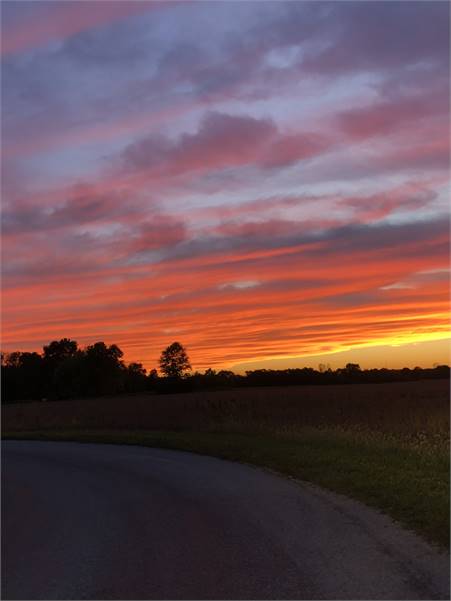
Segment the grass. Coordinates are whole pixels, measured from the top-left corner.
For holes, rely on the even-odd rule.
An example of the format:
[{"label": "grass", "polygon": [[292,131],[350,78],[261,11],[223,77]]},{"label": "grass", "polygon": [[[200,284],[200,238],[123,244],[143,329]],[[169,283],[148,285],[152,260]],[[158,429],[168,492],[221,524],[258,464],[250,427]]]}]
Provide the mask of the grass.
[{"label": "grass", "polygon": [[337,429],[304,428],[295,433],[262,433],[190,431],[64,430],[7,432],[3,437],[19,439],[56,440],[129,444],[175,449],[205,454],[265,467],[286,475],[314,483],[331,490],[350,496],[385,512],[404,526],[414,530],[430,541],[449,548],[449,453],[445,444],[430,446],[375,433]]}]

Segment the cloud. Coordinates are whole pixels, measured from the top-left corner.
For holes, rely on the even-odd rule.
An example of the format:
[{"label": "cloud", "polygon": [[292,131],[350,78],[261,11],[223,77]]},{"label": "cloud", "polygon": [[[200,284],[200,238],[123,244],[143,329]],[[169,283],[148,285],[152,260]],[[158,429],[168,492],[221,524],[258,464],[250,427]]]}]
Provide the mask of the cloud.
[{"label": "cloud", "polygon": [[438,116],[444,118],[444,123],[449,117],[449,109],[448,86],[438,85],[435,89],[415,91],[389,97],[364,107],[355,108],[343,111],[336,116],[336,122],[345,134],[354,139],[367,139],[374,136],[391,135],[395,131],[413,124],[417,127],[423,121],[427,119],[437,120]]},{"label": "cloud", "polygon": [[324,255],[333,252],[339,254],[345,251],[370,251],[382,255],[397,248],[402,257],[411,252],[425,254],[429,252],[436,253],[444,248],[449,241],[449,233],[447,225],[441,218],[433,220],[394,224],[388,223],[357,224],[347,225],[325,233],[321,237],[319,246],[310,248],[306,251],[308,255]]},{"label": "cloud", "polygon": [[449,233],[445,220],[438,219],[413,223],[400,223],[352,224],[320,230],[313,230],[300,221],[282,221],[272,220],[243,224],[230,224],[217,230],[216,235],[186,241],[168,250],[161,259],[161,265],[171,269],[197,271],[202,266],[219,272],[229,266],[240,265],[255,277],[259,277],[259,270],[271,271],[274,267],[282,278],[281,265],[290,272],[301,264],[303,270],[319,273],[323,268],[327,271],[354,269],[357,274],[364,274],[365,270],[378,269],[383,265],[382,272],[386,269],[386,261],[392,260],[394,265],[405,265],[412,263],[430,266],[437,262],[441,264],[447,260]]},{"label": "cloud", "polygon": [[[82,263],[79,273],[70,261],[57,261],[57,276],[41,270],[37,279],[16,280],[16,286],[5,291],[5,306],[9,316],[5,337],[7,345],[21,340],[38,341],[44,336],[52,339],[61,329],[80,340],[86,339],[93,328],[107,340],[111,339],[128,349],[128,357],[141,356],[149,366],[166,341],[163,329],[184,328],[184,342],[189,345],[197,366],[254,358],[257,348],[259,356],[313,352],[322,346],[350,345],[411,335],[417,329],[423,337],[440,334],[447,323],[446,317],[448,298],[446,280],[420,282],[416,290],[379,290],[394,281],[401,281],[411,274],[448,262],[446,239],[449,235],[447,225],[437,221],[415,225],[368,227],[337,229],[315,236],[298,237],[296,243],[284,233],[272,255],[263,247],[258,250],[255,239],[245,250],[230,240],[225,250],[213,254],[207,245],[197,257],[183,255],[149,266],[133,266],[134,277],[130,278],[130,268],[97,265],[93,272]],[[222,283],[261,282],[258,291],[242,288],[237,295],[231,288],[220,288]],[[26,318],[26,306],[33,307],[33,320]],[[46,257],[42,254],[40,264],[47,266]],[[17,303],[20,294],[20,311]]]},{"label": "cloud", "polygon": [[350,3],[329,5],[328,36],[324,36],[324,28],[320,34],[330,41],[324,49],[306,58],[302,63],[302,68],[311,72],[326,74],[344,74],[353,71],[364,71],[375,70],[383,73],[390,69],[405,69],[407,65],[414,65],[420,62],[429,62],[433,68],[439,67],[447,71],[449,60],[449,5],[441,2],[425,3],[407,3],[399,2],[363,4],[359,1]]},{"label": "cloud", "polygon": [[236,290],[245,290],[250,288],[254,288],[260,286],[260,282],[256,280],[244,280],[240,281],[220,284],[218,287],[219,290],[225,290],[229,289]]},{"label": "cloud", "polygon": [[[127,270],[129,265],[146,264],[158,261],[158,254],[178,245],[187,237],[186,228],[183,222],[171,216],[156,213],[146,216],[147,221],[137,226],[130,227],[119,223],[112,228],[104,227],[96,230],[91,227],[89,231],[83,231],[78,227],[57,231],[39,228],[38,233],[34,234],[32,228],[23,233],[27,239],[8,238],[8,244],[4,251],[5,262],[3,268],[4,284],[6,288],[18,286],[23,282],[47,282],[49,286],[62,276],[68,278],[76,276],[81,278],[95,276],[99,278],[99,282],[117,272],[121,272],[121,279],[127,279]],[[51,238],[47,236],[47,231],[51,232]],[[30,252],[32,246],[37,248]]]},{"label": "cloud", "polygon": [[182,134],[176,142],[150,136],[128,146],[124,151],[123,158],[126,164],[133,168],[140,168],[145,167],[152,168],[161,165],[164,173],[169,176],[189,171],[224,168],[253,162],[261,151],[277,134],[277,128],[271,121],[247,116],[235,116],[214,112],[208,112],[203,118],[196,133],[192,134]]},{"label": "cloud", "polygon": [[124,149],[121,159],[126,168],[137,169],[146,169],[160,176],[169,177],[189,172],[239,168],[249,165],[255,165],[261,168],[282,168],[321,153],[328,147],[329,142],[320,136],[310,133],[285,134],[278,129],[274,122],[268,119],[260,119],[245,115],[232,115],[209,111],[202,119],[196,132],[192,134],[182,134],[175,142],[161,136],[151,135],[132,143]]},{"label": "cloud", "polygon": [[81,185],[71,188],[69,199],[47,207],[43,207],[27,202],[15,203],[3,213],[2,230],[4,235],[17,235],[41,231],[50,231],[63,228],[72,227],[104,221],[109,222],[119,221],[126,219],[126,215],[136,213],[137,207],[118,193],[111,192],[107,194],[96,192],[95,188],[91,188],[87,185]]},{"label": "cloud", "polygon": [[381,287],[381,290],[391,290],[414,289],[418,289],[425,286],[429,286],[430,287],[437,283],[446,283],[449,287],[450,279],[450,268],[436,269],[421,271],[411,274],[402,281],[396,281]]},{"label": "cloud", "polygon": [[8,156],[3,224],[4,345],[39,345],[62,333],[86,341],[92,332],[123,346],[131,359],[142,359],[150,367],[172,331],[182,330],[196,366],[351,346],[392,337],[441,335],[448,326],[448,282],[442,277],[417,274],[448,266],[449,235],[442,200],[449,164],[448,116],[449,8],[445,3],[295,3],[220,3],[165,3],[151,14],[147,3],[93,3],[89,10],[81,3],[5,3],[5,30],[3,147]]},{"label": "cloud", "polygon": [[280,135],[280,138],[271,145],[262,161],[263,166],[279,168],[291,165],[303,160],[311,158],[320,154],[328,148],[331,144],[330,140],[317,134],[305,132],[305,133],[296,134]]},{"label": "cloud", "polygon": [[[51,21],[46,27],[59,28],[59,20],[70,23],[84,22],[87,28],[69,36],[52,54],[13,65],[7,64],[4,70],[5,90],[16,113],[28,95],[31,105],[26,111],[41,108],[38,120],[22,114],[11,124],[4,152],[17,154],[117,137],[148,127],[156,128],[174,119],[174,97],[180,100],[179,114],[194,112],[200,108],[242,99],[278,97],[277,86],[284,85],[284,97],[299,93],[299,81],[312,83],[320,76],[328,77],[362,72],[378,74],[373,84],[382,89],[387,81],[392,88],[401,79],[408,96],[412,90],[431,90],[431,98],[444,98],[434,92],[439,77],[447,88],[448,26],[446,3],[405,3],[375,3],[360,7],[358,3],[336,4],[278,3],[271,7],[254,3],[250,19],[244,6],[240,32],[235,36],[230,33],[230,17],[220,4],[212,5],[211,14],[222,16],[202,38],[198,35],[200,27],[193,24],[204,15],[195,3],[188,7],[174,2],[153,3],[131,2],[93,3],[92,27],[89,23],[90,16],[81,3],[68,2],[56,9],[41,1],[42,9],[33,16],[38,30],[41,22]],[[177,31],[177,44],[168,44],[162,36],[146,35],[158,20],[145,19],[145,28],[138,19],[127,19],[128,12],[153,10],[157,10],[169,39]],[[266,61],[267,54],[288,47],[299,48],[299,62],[284,69],[268,68]],[[310,156],[310,145],[294,138],[275,145],[273,161],[277,162],[277,155]],[[373,118],[386,131],[393,119],[382,103]],[[371,132],[371,123],[358,115],[347,126],[362,135],[367,122]],[[84,120],[67,109],[82,89],[84,94],[75,107],[83,106]],[[21,123],[36,134],[16,140]],[[181,15],[194,25],[181,33],[177,24]],[[100,89],[95,83],[103,73],[111,73]],[[88,76],[94,64],[100,69],[91,83]],[[128,69],[117,71],[123,57],[128,60]],[[169,99],[171,110],[165,104],[161,107],[161,98]],[[55,77],[64,84],[54,90]],[[23,28],[31,17],[14,25]],[[86,65],[74,65],[74,59],[84,61]],[[47,116],[41,109],[53,105]],[[111,24],[108,28],[98,26],[104,21]],[[62,102],[56,104],[56,97],[62,94]],[[105,121],[105,108],[111,116]],[[396,113],[402,118],[401,107]]]},{"label": "cloud", "polygon": [[10,27],[4,31],[1,48],[3,55],[20,52],[46,45],[53,41],[64,39],[85,30],[107,25],[112,22],[152,10],[164,7],[166,3],[162,2],[130,1],[105,2],[98,0],[93,0],[87,6],[73,0],[56,5],[52,2],[42,2],[23,19],[13,19]]},{"label": "cloud", "polygon": [[132,261],[136,262],[138,258],[145,263],[146,254],[152,251],[173,247],[187,239],[187,231],[184,222],[171,216],[157,214],[150,220],[137,227],[133,227],[129,235],[125,235],[117,243],[128,257],[128,261]]},{"label": "cloud", "polygon": [[[124,18],[119,17],[106,26],[88,28],[66,38],[58,52],[63,57],[71,62],[71,68],[81,65],[85,69],[92,70],[98,68],[109,71],[127,68],[133,65],[134,70],[140,61],[149,61],[149,56],[156,45],[152,43],[152,29],[151,22],[146,19],[127,19],[127,16],[139,15],[146,16],[146,12],[153,10],[149,3],[137,2],[135,8],[131,2],[129,7],[124,6]],[[121,4],[116,0],[112,5]]]},{"label": "cloud", "polygon": [[341,206],[352,208],[360,221],[374,221],[382,219],[398,211],[404,212],[422,208],[428,205],[437,198],[437,192],[429,186],[418,182],[412,181],[387,192],[374,194],[364,197],[349,197],[338,201]]}]

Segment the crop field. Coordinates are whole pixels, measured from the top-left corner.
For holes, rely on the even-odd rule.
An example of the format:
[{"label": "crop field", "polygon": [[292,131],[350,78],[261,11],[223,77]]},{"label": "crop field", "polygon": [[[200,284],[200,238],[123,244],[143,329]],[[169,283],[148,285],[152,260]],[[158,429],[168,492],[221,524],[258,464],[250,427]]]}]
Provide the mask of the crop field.
[{"label": "crop field", "polygon": [[218,391],[168,395],[145,394],[85,400],[21,403],[3,406],[2,428],[5,437],[121,443],[164,447],[203,453],[262,466],[346,494],[384,511],[403,524],[442,546],[449,546],[449,380],[428,380],[413,382],[344,385],[244,388]]},{"label": "crop field", "polygon": [[449,380],[426,380],[415,382],[318,386],[266,387],[162,395],[146,394],[66,401],[20,403],[3,406],[3,426],[4,430],[75,429],[144,429],[266,432],[292,434],[305,428],[332,428],[356,432],[379,433],[415,442],[426,441],[431,444],[446,443],[449,438]]}]

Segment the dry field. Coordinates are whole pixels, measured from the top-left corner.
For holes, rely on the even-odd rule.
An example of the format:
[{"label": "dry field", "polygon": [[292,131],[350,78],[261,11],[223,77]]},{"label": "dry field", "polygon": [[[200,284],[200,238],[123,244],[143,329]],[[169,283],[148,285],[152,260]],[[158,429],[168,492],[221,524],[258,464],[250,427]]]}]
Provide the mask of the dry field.
[{"label": "dry field", "polygon": [[424,441],[435,444],[449,440],[449,380],[427,380],[426,381],[344,385],[242,388],[227,390],[164,395],[146,394],[67,401],[22,403],[3,407],[3,429],[8,431],[68,429],[123,430],[182,430],[290,434],[306,428],[343,430],[368,434],[372,432],[419,442]]}]

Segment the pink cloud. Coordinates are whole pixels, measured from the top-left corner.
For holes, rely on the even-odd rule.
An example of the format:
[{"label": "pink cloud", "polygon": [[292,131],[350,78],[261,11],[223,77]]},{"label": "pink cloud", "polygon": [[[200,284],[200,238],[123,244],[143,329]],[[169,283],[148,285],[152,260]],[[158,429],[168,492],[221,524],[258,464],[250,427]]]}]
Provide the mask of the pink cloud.
[{"label": "pink cloud", "polygon": [[443,178],[436,178],[429,181],[411,181],[386,192],[365,196],[345,198],[338,202],[341,206],[353,208],[356,212],[357,220],[361,222],[367,222],[380,220],[397,211],[415,210],[424,207],[431,202],[437,197],[436,185],[444,184]]},{"label": "pink cloud", "polygon": [[129,236],[126,237],[119,243],[124,253],[129,254],[143,253],[149,251],[162,249],[162,248],[174,246],[187,239],[187,235],[186,228],[183,222],[173,217],[166,215],[155,215],[152,219],[142,224],[137,228],[135,227]]},{"label": "pink cloud", "polygon": [[441,86],[436,85],[430,90],[423,90],[404,95],[399,95],[382,100],[370,105],[341,112],[335,118],[336,124],[349,136],[354,139],[365,139],[390,134],[400,129],[415,124],[416,130],[423,121],[434,119],[438,117],[447,118],[449,113],[448,100],[446,90]]},{"label": "pink cloud", "polygon": [[263,165],[269,167],[282,167],[290,165],[302,160],[311,158],[320,154],[331,145],[331,140],[317,134],[305,132],[303,133],[283,135],[270,146],[263,160]]}]

